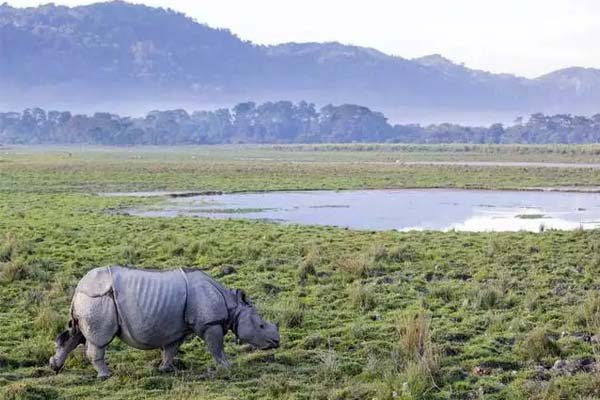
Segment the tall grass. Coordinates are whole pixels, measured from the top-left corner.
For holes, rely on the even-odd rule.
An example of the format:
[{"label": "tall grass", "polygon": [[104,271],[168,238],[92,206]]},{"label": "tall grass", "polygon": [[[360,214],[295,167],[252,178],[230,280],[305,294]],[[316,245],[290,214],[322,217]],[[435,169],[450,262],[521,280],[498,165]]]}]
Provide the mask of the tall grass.
[{"label": "tall grass", "polygon": [[338,268],[348,274],[352,279],[361,278],[367,277],[374,268],[374,264],[375,262],[373,256],[369,254],[358,254],[356,255],[348,256],[339,260],[338,263]]},{"label": "tall grass", "polygon": [[351,304],[358,310],[365,312],[373,310],[377,304],[377,300],[375,292],[375,288],[371,285],[361,283],[357,281],[348,287],[348,296]]},{"label": "tall grass", "polygon": [[316,270],[317,266],[320,262],[321,258],[320,251],[318,247],[315,243],[311,243],[305,251],[304,257],[300,264],[299,269],[299,276],[301,280],[306,280],[310,276],[316,274]]},{"label": "tall grass", "polygon": [[520,352],[526,359],[537,362],[557,356],[561,353],[560,348],[549,332],[544,327],[538,327],[529,332],[525,337],[520,344]]},{"label": "tall grass", "polygon": [[398,318],[396,325],[396,329],[398,337],[398,343],[401,354],[409,360],[418,364],[433,378],[439,370],[439,362],[440,354],[432,339],[432,335],[430,327],[430,320],[424,310],[418,310],[411,313],[407,313]]}]

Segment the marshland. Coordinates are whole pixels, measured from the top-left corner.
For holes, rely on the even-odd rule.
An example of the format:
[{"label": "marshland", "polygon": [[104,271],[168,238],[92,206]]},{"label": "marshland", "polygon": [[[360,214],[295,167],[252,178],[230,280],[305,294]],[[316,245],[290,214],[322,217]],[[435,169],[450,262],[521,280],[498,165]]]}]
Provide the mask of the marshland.
[{"label": "marshland", "polygon": [[[399,189],[460,189],[513,190],[515,196],[536,188],[585,189],[591,197],[600,185],[600,172],[591,166],[510,166],[497,162],[596,163],[597,146],[455,145],[331,145],[247,146],[139,147],[0,147],[0,392],[6,399],[192,399],[196,398],[301,399],[423,398],[430,399],[528,399],[597,398],[600,382],[596,367],[600,346],[600,230],[588,229],[495,232],[359,230],[328,226],[285,224],[262,220],[209,218],[181,215],[172,218],[136,216],[126,210],[157,207],[164,199],[152,196],[103,196],[109,192],[153,192],[236,193],[269,191]],[[280,324],[281,349],[261,351],[237,344],[229,334],[225,347],[233,366],[228,372],[217,368],[198,337],[184,343],[173,374],[158,373],[159,351],[136,351],[115,339],[106,354],[114,376],[99,382],[78,348],[58,375],[46,366],[54,350],[54,337],[66,327],[72,291],[83,274],[94,267],[115,264],[166,269],[176,267],[200,268],[230,287],[243,288],[267,318]],[[436,165],[427,161],[489,161],[499,165]]]}]

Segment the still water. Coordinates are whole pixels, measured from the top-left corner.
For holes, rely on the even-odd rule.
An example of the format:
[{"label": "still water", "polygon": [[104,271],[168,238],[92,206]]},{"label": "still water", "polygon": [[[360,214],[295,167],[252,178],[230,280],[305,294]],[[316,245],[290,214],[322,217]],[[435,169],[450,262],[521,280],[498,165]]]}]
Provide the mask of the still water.
[{"label": "still water", "polygon": [[523,230],[537,232],[544,229],[559,229],[563,230],[600,228],[600,194],[532,191],[497,191],[430,189],[407,190],[322,191],[302,191],[203,195],[188,197],[166,198],[163,202],[146,209],[132,209],[127,211],[130,215],[158,217],[193,216],[211,218],[238,218],[267,220],[277,222],[307,225],[321,225],[373,230],[401,230],[518,231]]}]

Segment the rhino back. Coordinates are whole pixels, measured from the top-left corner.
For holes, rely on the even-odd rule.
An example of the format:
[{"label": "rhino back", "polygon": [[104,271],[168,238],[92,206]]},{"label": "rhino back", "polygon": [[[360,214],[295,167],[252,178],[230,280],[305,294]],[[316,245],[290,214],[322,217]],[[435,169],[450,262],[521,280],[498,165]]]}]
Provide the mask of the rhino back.
[{"label": "rhino back", "polygon": [[158,271],[137,270],[119,267],[112,267],[112,273],[113,285],[121,329],[122,339],[132,346],[140,348],[155,348],[164,346],[180,339],[187,333],[187,327],[184,317],[187,293],[186,282],[181,270],[166,271],[162,272]]},{"label": "rhino back", "polygon": [[207,275],[200,271],[192,271],[186,273],[188,280],[188,300],[186,308],[186,322],[193,327],[196,332],[200,334],[210,325],[217,323],[227,323],[229,316],[228,307],[231,307],[230,302],[232,302],[230,293],[222,286]]}]

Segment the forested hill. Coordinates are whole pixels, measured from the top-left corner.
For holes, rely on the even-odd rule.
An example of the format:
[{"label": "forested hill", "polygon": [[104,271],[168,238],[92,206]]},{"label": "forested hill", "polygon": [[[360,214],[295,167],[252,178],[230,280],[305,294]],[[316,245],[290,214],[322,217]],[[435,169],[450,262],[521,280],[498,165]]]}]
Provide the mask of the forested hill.
[{"label": "forested hill", "polygon": [[272,46],[261,46],[242,39],[225,29],[215,29],[175,11],[118,1],[71,7],[50,4],[27,8],[12,7],[8,3],[0,4],[0,107],[18,109],[29,106],[32,98],[40,106],[47,108],[63,107],[79,112],[112,107],[109,111],[122,112],[152,108],[173,108],[185,104],[187,108],[204,109],[251,99],[263,101],[283,98],[298,101],[308,98],[320,104],[358,103],[386,111],[388,115],[420,111],[424,122],[445,120],[428,116],[454,116],[453,120],[474,120],[455,116],[464,113],[481,117],[484,110],[490,117],[485,121],[493,121],[503,115],[526,115],[534,111],[549,113],[564,112],[583,114],[595,113],[600,102],[600,69],[574,67],[556,71],[534,79],[477,70],[449,60],[438,54],[412,59],[386,54],[375,49],[338,43],[284,43]]},{"label": "forested hill", "polygon": [[518,119],[512,126],[506,127],[501,124],[495,124],[488,127],[469,127],[451,124],[429,125],[391,125],[383,114],[362,106],[346,104],[338,106],[328,105],[317,110],[313,103],[280,101],[257,105],[252,102],[241,103],[230,109],[220,109],[213,111],[196,111],[189,113],[184,110],[154,111],[143,117],[135,118],[106,113],[96,113],[92,115],[74,115],[69,112],[47,111],[37,108],[27,109],[22,112],[10,112],[0,113],[0,144],[89,144],[122,145],[144,144],[155,145],[248,143],[338,143],[363,142],[432,143],[600,143],[600,113],[590,117],[563,115],[548,116],[541,114],[533,114],[526,120]]}]

